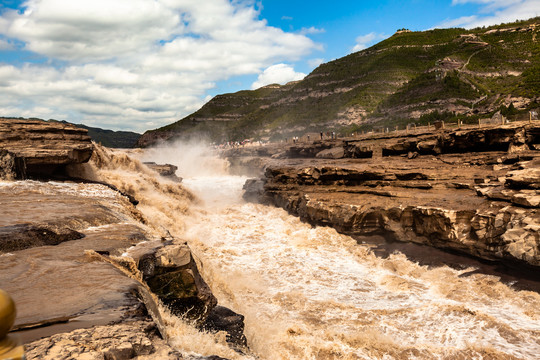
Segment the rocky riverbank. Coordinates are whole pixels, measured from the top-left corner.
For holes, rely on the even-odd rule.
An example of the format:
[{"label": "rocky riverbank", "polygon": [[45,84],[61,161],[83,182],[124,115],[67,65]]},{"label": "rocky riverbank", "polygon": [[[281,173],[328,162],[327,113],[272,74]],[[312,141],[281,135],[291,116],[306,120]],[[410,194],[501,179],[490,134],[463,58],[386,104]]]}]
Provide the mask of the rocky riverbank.
[{"label": "rocky riverbank", "polygon": [[182,218],[197,199],[180,185],[173,165],[144,164],[122,152],[115,152],[91,143],[85,131],[69,125],[34,120],[0,119],[0,208],[4,209],[0,222],[0,287],[14,298],[18,312],[13,330],[25,344],[28,359],[56,359],[61,358],[94,359],[222,359],[217,356],[199,356],[193,347],[183,346],[176,333],[180,327],[192,337],[184,342],[215,341],[210,334],[219,332],[223,334],[223,344],[216,345],[219,355],[231,358],[246,345],[243,329],[243,316],[217,305],[217,300],[199,273],[197,264],[189,248],[178,236],[183,226]]},{"label": "rocky riverbank", "polygon": [[[0,180],[0,208],[6,210],[0,220],[0,286],[14,297],[19,311],[14,330],[25,342],[28,358],[149,359],[199,359],[240,358],[240,352],[247,352],[243,316],[221,306],[199,273],[200,263],[182,239],[186,226],[183,219],[191,214],[198,199],[180,184],[173,165],[147,165],[123,152],[110,150],[90,143],[92,150],[91,158],[74,157],[46,172],[28,172],[29,167],[5,167],[4,175],[19,177],[28,176],[35,180]],[[426,245],[503,263],[539,267],[540,193],[539,125],[535,124],[513,124],[506,126],[398,134],[371,134],[355,138],[240,148],[227,150],[231,171],[258,173],[260,178],[247,181],[245,197],[279,206],[313,224],[327,225],[367,243],[374,237]],[[2,143],[6,164],[28,164],[33,154],[18,152]],[[54,149],[46,149],[45,142],[39,146],[50,154]],[[86,145],[88,140],[83,136],[80,141]],[[58,128],[55,136],[64,136]]]},{"label": "rocky riverbank", "polygon": [[7,118],[0,118],[0,178],[8,179],[21,179],[38,176],[50,176],[58,171],[63,171],[64,167],[71,164],[88,162],[92,154],[93,146],[87,130],[78,128],[70,124],[55,122],[47,122],[35,119]]},{"label": "rocky riverbank", "polygon": [[226,154],[236,166],[264,163],[265,172],[261,179],[247,181],[245,198],[279,206],[313,224],[331,226],[344,233],[353,235],[359,239],[375,236],[382,236],[391,241],[413,242],[462,253],[485,259],[536,267],[540,265],[540,125],[525,123],[490,127],[432,131],[402,135],[386,134],[367,135],[361,138],[319,141],[265,149],[249,148],[231,150]]}]

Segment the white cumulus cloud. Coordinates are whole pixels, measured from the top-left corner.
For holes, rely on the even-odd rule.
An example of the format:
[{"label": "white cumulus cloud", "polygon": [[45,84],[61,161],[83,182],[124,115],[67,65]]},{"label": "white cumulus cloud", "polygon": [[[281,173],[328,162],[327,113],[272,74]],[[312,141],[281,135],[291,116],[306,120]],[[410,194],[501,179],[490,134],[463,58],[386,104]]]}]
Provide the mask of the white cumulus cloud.
[{"label": "white cumulus cloud", "polygon": [[207,99],[207,91],[215,87],[215,83],[239,75],[259,74],[273,64],[297,60],[319,47],[304,34],[287,32],[269,25],[261,19],[252,1],[203,0],[27,0],[21,9],[4,11],[0,15],[0,48],[13,44],[46,59],[38,64],[30,62],[14,65],[0,61],[0,115],[5,116],[31,116],[63,119],[109,128],[141,131],[170,123],[198,109]]},{"label": "white cumulus cloud", "polygon": [[299,80],[303,79],[307,75],[303,73],[296,72],[292,66],[285,64],[281,63],[279,64],[273,65],[264,70],[258,77],[258,79],[252,84],[251,88],[255,89],[271,84],[286,84],[287,82]]},{"label": "white cumulus cloud", "polygon": [[315,68],[324,63],[326,61],[322,58],[312,58],[314,59],[309,59],[307,62],[309,67],[311,68]]},{"label": "white cumulus cloud", "polygon": [[316,28],[312,26],[312,27],[307,28],[303,28],[300,30],[300,34],[306,35],[309,34],[317,34],[324,33],[327,31],[324,29],[320,28]]},{"label": "white cumulus cloud", "polygon": [[371,33],[359,36],[356,39],[356,43],[354,47],[352,48],[352,52],[355,52],[363,50],[367,48],[372,45],[378,41],[385,39],[387,36],[383,34],[379,33],[371,32]]},{"label": "white cumulus cloud", "polygon": [[480,4],[479,14],[453,19],[449,19],[439,24],[437,27],[458,27],[471,28],[483,26],[488,26],[503,23],[513,22],[517,20],[523,20],[538,16],[540,15],[540,0],[453,0],[452,4],[456,6],[468,3]]},{"label": "white cumulus cloud", "polygon": [[5,50],[14,50],[14,46],[7,41],[7,40],[0,38],[0,51]]}]

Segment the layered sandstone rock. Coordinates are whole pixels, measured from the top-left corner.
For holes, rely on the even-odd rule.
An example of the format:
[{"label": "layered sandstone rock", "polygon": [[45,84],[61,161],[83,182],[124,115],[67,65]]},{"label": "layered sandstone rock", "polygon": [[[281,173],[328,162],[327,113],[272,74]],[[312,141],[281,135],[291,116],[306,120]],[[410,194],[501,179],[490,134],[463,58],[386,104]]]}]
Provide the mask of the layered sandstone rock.
[{"label": "layered sandstone rock", "polygon": [[194,320],[204,320],[208,314],[217,304],[217,300],[206,283],[200,275],[189,247],[185,244],[180,245],[167,242],[144,243],[129,251],[129,257],[135,261],[144,281],[153,293],[175,314]]},{"label": "layered sandstone rock", "polygon": [[18,309],[15,330],[27,345],[27,358],[32,359],[82,358],[95,359],[182,359],[206,359],[206,357],[182,357],[179,351],[171,348],[156,329],[162,329],[163,323],[157,303],[153,299],[150,290],[177,315],[198,320],[200,328],[206,331],[227,331],[229,339],[240,347],[245,345],[243,334],[243,316],[216,310],[217,300],[200,275],[190,250],[186,245],[153,238],[153,232],[141,223],[141,215],[126,197],[104,185],[71,183],[26,181],[22,182],[12,181],[0,185],[0,206],[10,210],[0,221],[0,285],[14,297]]},{"label": "layered sandstone rock", "polygon": [[[483,173],[490,173],[486,166],[475,169],[445,166],[436,160],[419,158],[418,162],[407,159],[408,164],[396,164],[383,170],[372,170],[373,164],[358,165],[344,164],[339,167],[315,166],[305,167],[269,168],[266,173],[263,201],[278,205],[314,224],[332,226],[345,233],[362,236],[381,235],[393,240],[410,241],[458,251],[488,259],[509,259],[540,267],[540,243],[538,237],[540,226],[539,191],[527,189],[516,190],[507,197],[494,197],[492,193],[496,187],[503,187],[502,183],[495,181],[488,184],[474,184],[474,178],[483,179]],[[415,168],[403,169],[411,165]]]},{"label": "layered sandstone rock", "polygon": [[[311,158],[267,159],[263,180],[249,180],[245,186],[245,198],[251,201],[257,200],[282,207],[312,224],[332,226],[341,232],[361,237],[379,235],[391,240],[414,242],[468,254],[485,259],[540,266],[540,152],[534,149],[539,140],[537,134],[538,124],[515,124],[505,126],[481,129],[465,129],[403,136],[383,134],[363,140],[346,140],[342,142],[347,159],[323,159],[317,155]],[[368,150],[379,154],[373,158],[363,158],[354,154],[365,154]],[[319,144],[305,144],[306,147],[319,148]]]},{"label": "layered sandstone rock", "polygon": [[41,360],[74,359],[101,360],[105,359],[124,360],[134,359],[143,360],[227,360],[227,359],[215,356],[184,355],[179,351],[171,347],[160,335],[154,323],[143,317],[127,322],[105,326],[99,326],[88,329],[79,329],[71,332],[58,334],[26,344],[26,358],[30,360],[37,359]]},{"label": "layered sandstone rock", "polygon": [[176,173],[178,169],[178,167],[174,165],[170,164],[157,164],[154,162],[144,162],[145,165],[151,169],[155,171],[161,176],[170,180],[177,182],[181,182],[182,178],[177,176]]},{"label": "layered sandstone rock", "polygon": [[166,342],[161,339],[153,323],[145,320],[137,320],[127,323],[96,327],[89,329],[79,329],[71,332],[54,335],[50,337],[32,342],[26,345],[26,355],[28,359],[82,359],[113,359],[124,360],[136,358],[141,359],[182,359],[182,355],[168,346]]},{"label": "layered sandstone rock", "polygon": [[125,197],[102,185],[84,185],[72,183],[52,183],[26,181],[4,183],[0,188],[0,204],[3,209],[9,209],[0,220],[0,284],[15,300],[18,312],[15,327],[25,342],[32,341],[37,338],[71,330],[122,321],[132,317],[131,313],[140,305],[138,294],[139,284],[114,267],[88,254],[88,252],[115,255],[120,255],[127,248],[148,238],[147,230],[136,224],[135,217],[137,212]]},{"label": "layered sandstone rock", "polygon": [[28,119],[0,118],[0,176],[7,179],[22,178],[29,176],[38,176],[49,175],[65,165],[86,162],[91,158],[93,146],[90,138],[87,134],[88,130],[78,128],[66,123]]},{"label": "layered sandstone rock", "polygon": [[[87,185],[72,183],[60,184],[50,184],[34,182],[26,182],[17,187],[17,182],[4,184],[0,189],[0,207],[10,210],[0,220],[0,253],[4,253],[47,245],[57,245],[67,241],[80,239],[85,237],[84,230],[90,227],[121,223],[126,220],[126,215],[105,207],[103,199],[109,197],[116,200],[119,206],[128,206],[128,199],[102,185],[95,184]],[[90,191],[100,194],[103,198],[88,196]],[[78,196],[79,191],[84,196]]]},{"label": "layered sandstone rock", "polygon": [[[227,308],[217,305],[217,300],[200,274],[190,249],[187,244],[175,244],[170,241],[155,241],[140,244],[128,251],[129,259],[134,261],[138,271],[149,288],[172,313],[194,322],[200,329],[210,332],[226,332],[226,341],[239,350],[246,350],[247,343],[244,333],[244,317]],[[129,268],[129,261],[126,266]]]},{"label": "layered sandstone rock", "polygon": [[[245,147],[223,150],[222,155],[230,160],[232,164],[246,163],[246,159],[258,159],[261,169],[269,163],[268,158],[277,159],[338,159],[342,158],[359,159],[376,157],[407,156],[411,154],[424,155],[459,154],[485,152],[508,152],[508,161],[522,153],[540,149],[540,123],[536,121],[532,123],[525,122],[513,123],[500,126],[485,126],[481,127],[469,125],[461,128],[435,130],[434,128],[413,130],[407,133],[400,132],[378,133],[368,133],[340,139],[327,139],[311,141],[301,141],[294,144],[290,143],[283,143]],[[255,160],[250,160],[251,165],[257,165]],[[266,160],[261,162],[261,158]]]}]

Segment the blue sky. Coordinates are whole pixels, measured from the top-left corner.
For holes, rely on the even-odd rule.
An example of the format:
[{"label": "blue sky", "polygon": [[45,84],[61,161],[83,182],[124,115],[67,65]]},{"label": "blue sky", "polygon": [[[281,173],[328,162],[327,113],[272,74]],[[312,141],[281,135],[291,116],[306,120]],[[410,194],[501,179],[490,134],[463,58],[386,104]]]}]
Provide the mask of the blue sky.
[{"label": "blue sky", "polygon": [[106,128],[142,131],[166,125],[195,111],[214,95],[300,79],[320,64],[368,47],[392,35],[397,29],[424,30],[436,27],[472,27],[524,19],[540,15],[540,0],[412,0],[408,1],[386,0],[380,1],[214,0],[0,0],[0,116],[18,116],[62,119]]},{"label": "blue sky", "polygon": [[[305,32],[311,29],[310,37],[322,47],[312,52],[311,56],[295,63],[295,70],[307,74],[313,70],[313,65],[321,61],[325,62],[345,56],[351,52],[357,44],[356,38],[374,34],[364,45],[370,46],[390,36],[399,28],[406,28],[420,31],[439,26],[445,27],[444,22],[480,13],[482,8],[481,4],[477,2],[472,2],[454,5],[451,0],[447,1],[436,0],[432,1],[421,0],[407,1],[392,0],[380,1],[312,1],[306,7],[306,1],[294,0],[259,1],[260,18],[266,20],[270,26],[274,26],[288,32]],[[221,90],[234,91],[238,88],[238,84],[242,84],[243,88],[249,88],[253,80],[253,75],[242,79],[233,79],[223,82],[220,87],[211,92],[219,95]]]},{"label": "blue sky", "polygon": [[[401,1],[397,0],[383,1],[315,1],[313,6],[306,7],[303,1],[272,0],[263,4],[261,17],[267,19],[270,25],[279,27],[285,31],[299,31],[313,27],[325,31],[311,35],[314,40],[324,45],[324,51],[319,52],[320,56],[328,60],[341,57],[349,54],[356,43],[356,37],[372,33],[385,37],[391,36],[397,29],[405,27],[411,30],[425,30],[436,26],[447,20],[458,18],[478,12],[478,4],[466,4],[453,6],[451,1]],[[369,45],[382,39],[378,38]]]}]

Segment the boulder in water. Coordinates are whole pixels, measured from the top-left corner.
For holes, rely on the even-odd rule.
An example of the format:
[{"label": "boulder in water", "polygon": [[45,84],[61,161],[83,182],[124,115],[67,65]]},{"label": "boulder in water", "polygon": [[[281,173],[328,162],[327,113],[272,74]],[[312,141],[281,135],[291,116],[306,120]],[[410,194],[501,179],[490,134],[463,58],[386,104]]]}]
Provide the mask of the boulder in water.
[{"label": "boulder in water", "polygon": [[244,192],[243,197],[246,201],[253,201],[255,202],[264,195],[264,181],[260,179],[248,179],[244,185],[243,188]]},{"label": "boulder in water", "polygon": [[134,259],[143,276],[143,279],[149,287],[174,314],[194,320],[204,320],[208,314],[217,304],[217,300],[206,283],[202,278],[189,248],[186,244],[177,245],[168,242],[152,243],[140,246],[130,252],[130,256]]},{"label": "boulder in water", "polygon": [[178,167],[174,165],[168,164],[157,164],[154,162],[143,162],[146,166],[160,174],[161,176],[173,181],[177,182],[181,182],[183,180],[182,178],[177,176],[176,172],[178,169]]},{"label": "boulder in water", "polygon": [[209,314],[203,325],[203,329],[212,332],[223,331],[227,333],[227,342],[240,347],[247,347],[247,341],[244,334],[244,316],[233,311],[232,310],[222,306],[216,306]]}]

